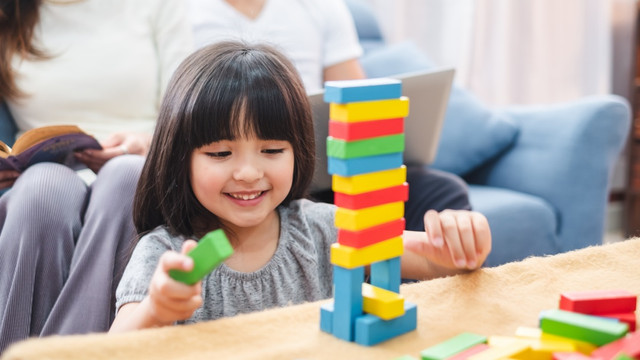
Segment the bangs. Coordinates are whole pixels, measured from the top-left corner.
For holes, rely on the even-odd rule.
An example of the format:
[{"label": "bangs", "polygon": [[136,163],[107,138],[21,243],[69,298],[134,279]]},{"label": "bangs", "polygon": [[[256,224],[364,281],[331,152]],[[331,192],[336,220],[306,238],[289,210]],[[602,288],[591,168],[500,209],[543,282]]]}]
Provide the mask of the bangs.
[{"label": "bangs", "polygon": [[295,129],[299,127],[297,117],[295,100],[285,94],[291,93],[287,89],[287,85],[282,78],[273,74],[268,66],[261,68],[245,69],[247,57],[254,55],[249,53],[243,58],[237,58],[211,70],[214,74],[207,77],[200,91],[195,91],[196,97],[191,108],[191,120],[190,133],[185,138],[190,140],[192,149],[198,148],[211,143],[223,140],[234,140],[253,137],[264,140],[282,140],[293,142],[296,138]]}]

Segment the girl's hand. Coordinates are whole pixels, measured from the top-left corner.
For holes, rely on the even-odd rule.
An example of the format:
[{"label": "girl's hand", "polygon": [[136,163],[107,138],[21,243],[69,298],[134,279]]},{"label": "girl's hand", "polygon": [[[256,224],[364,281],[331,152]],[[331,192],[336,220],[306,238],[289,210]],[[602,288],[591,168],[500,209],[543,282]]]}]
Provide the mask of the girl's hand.
[{"label": "girl's hand", "polygon": [[12,170],[4,170],[0,171],[0,189],[4,189],[12,186],[20,174],[19,172]]},{"label": "girl's hand", "polygon": [[103,150],[89,149],[81,151],[75,153],[76,158],[92,170],[97,173],[102,166],[110,159],[120,155],[129,154],[136,154],[145,156],[148,152],[151,140],[151,134],[141,133],[115,133],[101,143]]},{"label": "girl's hand", "polygon": [[487,219],[481,213],[463,210],[447,210],[440,212],[430,210],[425,215],[426,242],[423,236],[405,236],[404,242],[405,248],[427,259],[436,265],[449,269],[477,269],[483,264],[491,249],[491,234]]},{"label": "girl's hand", "polygon": [[198,244],[192,240],[187,240],[183,245],[182,250],[180,254],[173,251],[168,251],[161,256],[159,263],[149,285],[148,306],[149,315],[157,321],[158,325],[172,325],[175,321],[188,319],[202,304],[201,289],[201,281],[195,284],[190,286],[172,279],[168,273],[170,269],[176,269],[186,271],[192,270],[194,265],[192,259],[185,254]]}]

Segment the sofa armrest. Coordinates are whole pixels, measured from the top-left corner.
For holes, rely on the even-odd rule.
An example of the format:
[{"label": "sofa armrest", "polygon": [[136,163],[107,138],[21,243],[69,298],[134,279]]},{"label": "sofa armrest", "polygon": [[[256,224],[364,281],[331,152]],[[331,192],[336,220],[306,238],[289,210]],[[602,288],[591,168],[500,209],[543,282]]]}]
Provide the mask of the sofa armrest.
[{"label": "sofa armrest", "polygon": [[17,132],[17,129],[12,116],[5,102],[0,101],[0,140],[6,143],[7,145],[12,146],[15,141],[15,136]]},{"label": "sofa armrest", "polygon": [[612,95],[600,95],[558,105],[544,106],[512,107],[504,109],[504,113],[519,124],[520,132],[514,144],[500,156],[479,168],[467,177],[468,182],[510,189],[541,197],[555,207],[558,216],[560,248],[564,251],[601,243],[604,230],[604,221],[612,170],[626,141],[630,127],[630,109],[626,99]]}]

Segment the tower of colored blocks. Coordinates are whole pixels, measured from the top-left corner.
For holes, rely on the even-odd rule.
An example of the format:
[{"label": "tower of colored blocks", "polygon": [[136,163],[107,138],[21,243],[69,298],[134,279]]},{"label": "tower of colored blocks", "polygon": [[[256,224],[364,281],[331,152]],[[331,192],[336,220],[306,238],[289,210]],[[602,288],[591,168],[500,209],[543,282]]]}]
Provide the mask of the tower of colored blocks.
[{"label": "tower of colored blocks", "polygon": [[[400,281],[400,257],[403,252],[402,234],[405,228],[404,203],[408,197],[408,185],[406,181],[406,168],[403,164],[403,152],[405,147],[404,120],[409,110],[409,99],[401,96],[402,89],[400,80],[382,78],[375,79],[325,82],[325,101],[330,103],[329,136],[327,140],[328,171],[331,175],[336,207],[335,224],[338,229],[338,242],[331,247],[331,260],[333,267],[334,299],[321,307],[321,329],[341,339],[370,346],[413,330],[418,322],[416,305],[406,301],[399,293]],[[365,268],[370,265],[370,284],[364,282]]]}]

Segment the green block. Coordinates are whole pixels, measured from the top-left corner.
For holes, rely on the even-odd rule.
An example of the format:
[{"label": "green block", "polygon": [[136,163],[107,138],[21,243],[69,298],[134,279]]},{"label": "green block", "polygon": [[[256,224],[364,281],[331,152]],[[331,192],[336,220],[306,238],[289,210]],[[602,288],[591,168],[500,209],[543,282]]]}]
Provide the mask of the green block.
[{"label": "green block", "polygon": [[476,345],[486,343],[487,339],[485,336],[467,332],[465,332],[424,350],[420,353],[422,360],[441,360],[452,356]]},{"label": "green block", "polygon": [[616,322],[598,317],[584,314],[561,310],[554,309],[541,312],[540,317],[540,327],[544,333],[562,336],[569,338],[588,342],[597,346],[601,346],[621,338],[628,332],[628,325],[625,323]]},{"label": "green block", "polygon": [[327,137],[327,155],[331,157],[342,159],[346,159],[394,153],[403,152],[405,147],[405,134],[394,134],[396,135],[383,136],[361,140],[351,141],[347,141],[331,137]]},{"label": "green block", "polygon": [[187,254],[193,259],[194,267],[191,271],[187,272],[179,270],[169,270],[169,275],[175,280],[190,285],[194,284],[199,281],[233,253],[233,249],[222,229],[218,229],[210,232],[200,239],[197,246]]},{"label": "green block", "polygon": [[614,360],[635,360],[635,359],[623,353],[619,353],[621,354],[617,354],[614,358]]},{"label": "green block", "polygon": [[395,360],[418,360],[414,357],[409,355],[405,355],[394,359]]}]

